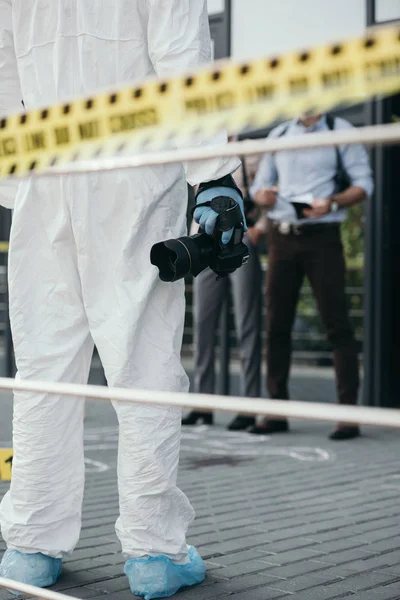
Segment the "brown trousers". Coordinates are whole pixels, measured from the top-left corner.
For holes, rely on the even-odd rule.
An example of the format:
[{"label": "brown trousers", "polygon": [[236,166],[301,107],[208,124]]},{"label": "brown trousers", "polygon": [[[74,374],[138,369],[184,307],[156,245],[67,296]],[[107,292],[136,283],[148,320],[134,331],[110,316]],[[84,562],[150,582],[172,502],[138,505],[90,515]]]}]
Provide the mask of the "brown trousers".
[{"label": "brown trousers", "polygon": [[291,334],[300,290],[305,274],[309,280],[327,336],[333,348],[334,363],[338,398],[341,404],[356,404],[359,386],[359,369],[356,345],[349,318],[345,294],[345,265],[339,225],[309,225],[310,229],[300,234],[291,233],[284,235],[270,223],[268,239],[269,254],[267,284],[267,386],[271,398],[280,399],[289,399],[288,385],[291,357]]}]

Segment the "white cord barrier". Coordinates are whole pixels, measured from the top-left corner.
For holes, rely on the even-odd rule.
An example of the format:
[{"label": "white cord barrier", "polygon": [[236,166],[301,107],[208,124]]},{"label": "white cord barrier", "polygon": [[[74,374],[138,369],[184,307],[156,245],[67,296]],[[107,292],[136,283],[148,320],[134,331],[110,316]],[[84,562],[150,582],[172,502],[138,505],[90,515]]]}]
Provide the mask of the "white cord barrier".
[{"label": "white cord barrier", "polygon": [[[400,428],[400,410],[385,409],[288,401],[168,392],[149,390],[132,390],[124,388],[110,388],[99,386],[33,381],[28,381],[0,378],[0,389],[51,394],[152,405],[182,407],[201,410],[217,410],[238,413],[321,421],[342,422],[396,428]],[[146,155],[105,159],[101,159],[53,168],[44,173],[48,176],[70,173],[128,168],[240,155],[248,155],[285,150],[299,150],[304,148],[354,144],[392,144],[400,141],[400,124],[389,124],[346,130],[341,130],[310,134],[306,136],[290,136],[273,139],[246,141],[211,147],[208,146],[150,153]],[[33,176],[43,177],[43,173]]]},{"label": "white cord barrier", "polygon": [[248,140],[221,145],[193,147],[187,147],[183,149],[146,153],[138,155],[114,157],[84,161],[51,168],[31,176],[38,177],[77,173],[84,173],[102,170],[106,171],[121,169],[203,160],[225,157],[254,155],[287,150],[295,150],[357,144],[372,145],[394,144],[400,142],[400,123],[396,123],[341,130],[313,133],[303,136],[283,136],[279,138],[270,138],[259,140]]},{"label": "white cord barrier", "polygon": [[0,588],[4,588],[15,592],[19,592],[31,598],[37,598],[40,600],[78,600],[74,597],[70,596],[53,591],[39,588],[28,584],[18,582],[4,578],[0,578]]},{"label": "white cord barrier", "polygon": [[381,409],[375,408],[281,400],[271,400],[254,398],[171,392],[149,390],[133,389],[65,383],[58,383],[38,381],[25,381],[17,379],[0,378],[0,389],[79,397],[100,400],[108,400],[139,404],[177,407],[208,411],[216,410],[246,414],[260,415],[272,417],[284,417],[302,420],[341,422],[393,428],[400,428],[400,411],[393,409]]}]

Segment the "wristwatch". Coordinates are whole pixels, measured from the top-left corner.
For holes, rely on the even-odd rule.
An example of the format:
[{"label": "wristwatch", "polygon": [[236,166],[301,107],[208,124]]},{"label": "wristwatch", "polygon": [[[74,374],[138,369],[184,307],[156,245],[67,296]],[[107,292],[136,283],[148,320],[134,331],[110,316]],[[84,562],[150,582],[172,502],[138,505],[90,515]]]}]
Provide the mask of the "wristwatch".
[{"label": "wristwatch", "polygon": [[336,213],[339,209],[339,206],[337,202],[331,198],[330,201],[330,212]]}]

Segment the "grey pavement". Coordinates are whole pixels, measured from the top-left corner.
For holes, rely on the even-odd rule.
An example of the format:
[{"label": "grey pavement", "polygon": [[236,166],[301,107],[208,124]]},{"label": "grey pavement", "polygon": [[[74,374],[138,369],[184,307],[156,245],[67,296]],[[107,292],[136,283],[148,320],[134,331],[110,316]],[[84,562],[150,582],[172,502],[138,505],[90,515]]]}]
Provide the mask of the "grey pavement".
[{"label": "grey pavement", "polygon": [[[360,439],[339,444],[328,440],[330,425],[293,421],[291,433],[268,437],[226,432],[224,426],[231,416],[218,414],[216,427],[185,428],[183,432],[180,483],[196,509],[197,517],[189,532],[188,542],[196,545],[207,564],[208,574],[203,585],[180,592],[178,597],[184,600],[268,600],[272,599],[317,600],[348,598],[355,600],[400,600],[400,471],[399,462],[400,434],[395,431],[367,428]],[[112,600],[132,598],[122,569],[124,561],[114,531],[114,524],[118,513],[116,473],[117,429],[115,416],[109,403],[87,402],[85,442],[87,474],[82,533],[78,548],[64,562],[64,572],[56,588],[74,597]],[[292,396],[304,400],[333,401],[334,386],[330,370],[294,370]],[[5,395],[0,397],[0,438],[3,446],[10,442],[11,400]],[[0,600],[11,598],[10,592],[0,591]],[[0,482],[0,497],[8,488],[8,484]]]}]

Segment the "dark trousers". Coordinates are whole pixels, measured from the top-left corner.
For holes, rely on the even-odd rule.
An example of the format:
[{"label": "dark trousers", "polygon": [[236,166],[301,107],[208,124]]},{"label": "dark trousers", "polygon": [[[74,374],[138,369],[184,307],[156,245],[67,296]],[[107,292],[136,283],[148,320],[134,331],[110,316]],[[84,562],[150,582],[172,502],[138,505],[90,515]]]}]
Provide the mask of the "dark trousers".
[{"label": "dark trousers", "polygon": [[331,225],[310,225],[309,233],[291,233],[284,235],[270,222],[269,235],[269,254],[267,284],[267,385],[270,397],[277,399],[289,399],[288,382],[291,358],[291,334],[300,290],[305,274],[309,280],[327,336],[333,348],[334,363],[338,398],[341,404],[356,404],[359,386],[359,369],[356,345],[349,318],[345,294],[345,264],[339,226]]}]

